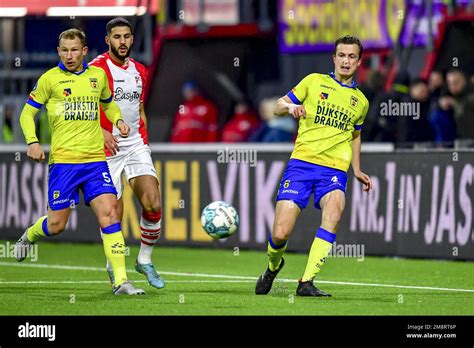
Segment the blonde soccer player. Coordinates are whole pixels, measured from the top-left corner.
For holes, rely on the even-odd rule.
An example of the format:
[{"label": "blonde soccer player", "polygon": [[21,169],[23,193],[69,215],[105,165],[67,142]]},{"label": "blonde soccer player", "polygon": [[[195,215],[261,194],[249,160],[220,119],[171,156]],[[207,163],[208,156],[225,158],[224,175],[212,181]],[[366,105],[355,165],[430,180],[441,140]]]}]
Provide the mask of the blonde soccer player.
[{"label": "blonde soccer player", "polygon": [[128,137],[129,128],[122,118],[120,110],[113,100],[106,75],[102,69],[86,65],[84,60],[87,50],[85,33],[77,29],[70,29],[60,33],[57,51],[60,58],[59,64],[42,75],[30,94],[20,116],[20,122],[28,147],[27,156],[36,161],[44,161],[45,155],[36,135],[34,118],[41,107],[45,104],[52,133],[51,147],[49,159],[48,192],[48,208],[47,215],[41,217],[25,231],[16,244],[15,250],[17,261],[24,261],[32,244],[42,237],[50,237],[60,233],[65,229],[72,206],[79,204],[79,191],[83,192],[85,204],[90,206],[94,212],[104,235],[103,244],[105,255],[111,266],[115,280],[112,293],[133,295],[144,294],[143,290],[135,287],[127,278],[125,263],[125,245],[117,212],[116,191],[105,158],[102,133],[100,125],[99,105],[102,107],[111,123],[116,127],[121,137]]}]

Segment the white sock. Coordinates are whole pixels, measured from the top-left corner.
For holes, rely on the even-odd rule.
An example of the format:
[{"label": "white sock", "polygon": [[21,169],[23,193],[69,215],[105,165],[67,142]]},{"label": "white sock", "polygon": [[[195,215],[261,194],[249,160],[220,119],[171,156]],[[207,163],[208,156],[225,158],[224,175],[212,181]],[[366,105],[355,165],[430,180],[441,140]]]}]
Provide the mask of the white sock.
[{"label": "white sock", "polygon": [[137,260],[141,264],[147,264],[152,263],[151,258],[153,248],[155,244],[159,238],[161,231],[161,218],[156,222],[152,222],[146,219],[142,215],[140,220],[141,236],[141,244],[140,249]]}]

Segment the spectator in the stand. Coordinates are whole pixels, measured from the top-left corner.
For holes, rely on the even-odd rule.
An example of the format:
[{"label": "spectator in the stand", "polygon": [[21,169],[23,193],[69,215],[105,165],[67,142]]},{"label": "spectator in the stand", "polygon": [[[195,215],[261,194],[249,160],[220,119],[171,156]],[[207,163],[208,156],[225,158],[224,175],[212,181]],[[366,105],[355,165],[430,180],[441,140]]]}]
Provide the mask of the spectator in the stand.
[{"label": "spectator in the stand", "polygon": [[218,142],[218,111],[216,105],[212,102],[206,99],[202,94],[200,89],[194,81],[188,81],[183,86],[182,93],[183,91],[184,101],[178,108],[175,114],[170,141],[173,142]]},{"label": "spectator in the stand", "polygon": [[442,87],[443,89],[444,83],[444,77],[442,72],[438,70],[434,70],[430,73],[428,81],[428,87],[430,94],[435,95],[433,96],[439,97]]},{"label": "spectator in the stand", "polygon": [[367,136],[366,140],[370,141],[391,142],[398,142],[402,140],[401,135],[403,128],[401,124],[404,118],[390,115],[382,115],[382,108],[388,105],[393,105],[397,103],[406,102],[409,98],[409,74],[405,71],[400,71],[397,75],[390,91],[377,96],[372,103],[366,118],[367,130]]},{"label": "spectator in the stand", "polygon": [[474,139],[474,92],[470,90],[464,73],[458,69],[449,70],[446,76],[446,80],[449,91],[454,98],[455,101],[454,106],[454,113],[458,129],[458,136],[462,139]]},{"label": "spectator in the stand", "polygon": [[430,95],[430,112],[437,108],[438,103],[438,99],[440,95],[441,91],[445,85],[444,76],[442,72],[438,70],[433,70],[430,74],[428,80],[428,87]]},{"label": "spectator in the stand", "polygon": [[266,98],[268,99],[263,99],[259,105],[259,112],[261,117],[264,122],[258,130],[250,137],[249,141],[260,142],[289,142],[294,141],[297,129],[297,125],[292,117],[288,115],[282,117],[274,114],[274,107],[278,99],[279,98]]},{"label": "spectator in the stand", "polygon": [[222,141],[230,143],[242,142],[246,142],[249,138],[259,127],[260,121],[255,113],[252,108],[250,102],[246,101],[240,101],[236,103],[234,110],[234,114],[231,118],[225,125],[222,131]]},{"label": "spectator in the stand", "polygon": [[435,143],[440,147],[452,147],[457,136],[456,124],[454,114],[454,107],[455,101],[446,86],[441,92],[436,107],[432,111],[430,115],[430,121],[435,133]]},{"label": "spectator in the stand", "polygon": [[411,82],[409,91],[411,102],[416,104],[419,114],[412,117],[404,117],[402,133],[402,141],[407,142],[423,142],[434,141],[434,131],[429,121],[430,99],[429,91],[427,82],[423,79],[417,78]]},{"label": "spectator in the stand", "polygon": [[470,90],[474,90],[474,72],[471,72],[469,80],[470,88],[469,86]]},{"label": "spectator in the stand", "polygon": [[384,92],[385,77],[383,73],[379,71],[375,70],[370,70],[367,80],[362,84],[360,86],[361,91],[362,91],[370,103],[379,95]]},{"label": "spectator in the stand", "polygon": [[13,120],[14,107],[11,105],[5,105],[4,110],[4,114],[3,135],[3,139],[4,143],[11,143],[14,141]]}]

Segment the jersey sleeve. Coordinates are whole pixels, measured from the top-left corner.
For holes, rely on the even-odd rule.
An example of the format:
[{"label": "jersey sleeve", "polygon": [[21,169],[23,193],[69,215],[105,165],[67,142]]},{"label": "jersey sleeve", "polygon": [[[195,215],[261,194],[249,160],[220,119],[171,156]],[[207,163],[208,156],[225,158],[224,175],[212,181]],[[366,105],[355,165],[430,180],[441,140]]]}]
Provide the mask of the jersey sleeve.
[{"label": "jersey sleeve", "polygon": [[314,79],[317,75],[318,74],[311,74],[309,75],[308,75],[299,82],[297,86],[287,93],[287,95],[293,103],[299,105],[303,104],[303,103],[307,96],[309,88]]},{"label": "jersey sleeve", "polygon": [[[107,61],[105,55],[101,54],[91,61],[89,65],[97,67],[102,69],[106,75],[108,81],[109,87],[113,96],[113,79],[110,73],[110,70],[107,65]],[[113,126],[107,117],[103,109],[102,105],[100,105],[100,123],[102,128],[110,132],[114,131],[113,130]]]},{"label": "jersey sleeve", "polygon": [[105,103],[107,104],[111,102],[113,98],[113,96],[109,86],[108,77],[107,77],[105,72],[101,69],[100,69],[102,73],[102,80],[103,80],[101,84],[102,88],[100,100],[101,103]]},{"label": "jersey sleeve", "polygon": [[148,79],[148,72],[145,66],[139,63],[134,61],[135,64],[138,72],[139,72],[142,82],[142,92],[140,98],[140,102],[143,103],[144,103],[145,99],[146,87],[147,87]]},{"label": "jersey sleeve", "polygon": [[36,108],[39,109],[49,100],[51,94],[50,83],[48,76],[44,73],[38,80],[33,89],[30,93],[27,102],[27,104]]},{"label": "jersey sleeve", "polygon": [[365,104],[362,112],[359,118],[354,126],[354,128],[356,131],[361,130],[366,116],[368,112],[369,104],[368,100],[365,100]]}]

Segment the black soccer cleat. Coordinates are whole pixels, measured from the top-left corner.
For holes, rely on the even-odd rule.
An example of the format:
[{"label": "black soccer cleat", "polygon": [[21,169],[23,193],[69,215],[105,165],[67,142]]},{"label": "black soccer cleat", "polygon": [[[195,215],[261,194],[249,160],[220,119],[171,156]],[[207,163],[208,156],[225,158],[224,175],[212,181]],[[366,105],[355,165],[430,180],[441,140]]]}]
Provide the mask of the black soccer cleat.
[{"label": "black soccer cleat", "polygon": [[255,293],[258,295],[264,295],[268,294],[272,287],[273,282],[277,275],[283,267],[284,265],[284,258],[282,258],[281,261],[280,265],[278,269],[274,271],[271,271],[267,266],[267,268],[263,274],[258,278],[256,285]]},{"label": "black soccer cleat", "polygon": [[308,281],[304,282],[301,280],[299,280],[299,284],[296,291],[297,295],[302,296],[323,297],[330,297],[333,295],[324,292],[314,286],[312,281]]}]

